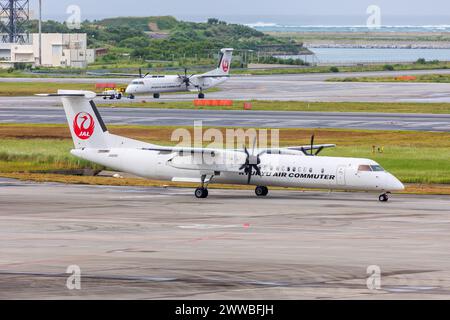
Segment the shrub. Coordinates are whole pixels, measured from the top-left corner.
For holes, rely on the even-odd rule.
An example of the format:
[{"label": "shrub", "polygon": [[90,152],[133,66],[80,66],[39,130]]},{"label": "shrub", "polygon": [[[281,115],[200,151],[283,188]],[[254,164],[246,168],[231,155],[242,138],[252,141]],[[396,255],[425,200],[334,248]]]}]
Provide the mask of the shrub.
[{"label": "shrub", "polygon": [[331,71],[329,72],[338,73],[340,71],[338,67],[334,66],[329,69]]},{"label": "shrub", "polygon": [[426,59],[423,58],[419,58],[416,62],[416,64],[426,64]]},{"label": "shrub", "polygon": [[393,71],[395,70],[394,66],[387,64],[383,66],[383,70],[388,71]]}]

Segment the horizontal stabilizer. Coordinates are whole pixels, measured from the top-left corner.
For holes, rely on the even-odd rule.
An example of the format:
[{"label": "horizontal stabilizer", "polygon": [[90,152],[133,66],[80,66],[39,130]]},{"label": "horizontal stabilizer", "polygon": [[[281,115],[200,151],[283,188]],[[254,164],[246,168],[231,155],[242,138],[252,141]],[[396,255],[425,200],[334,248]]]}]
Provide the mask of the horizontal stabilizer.
[{"label": "horizontal stabilizer", "polygon": [[87,99],[92,99],[98,96],[95,92],[88,91],[74,90],[58,90],[58,92],[54,94],[36,94],[36,96],[43,97],[84,97]]}]

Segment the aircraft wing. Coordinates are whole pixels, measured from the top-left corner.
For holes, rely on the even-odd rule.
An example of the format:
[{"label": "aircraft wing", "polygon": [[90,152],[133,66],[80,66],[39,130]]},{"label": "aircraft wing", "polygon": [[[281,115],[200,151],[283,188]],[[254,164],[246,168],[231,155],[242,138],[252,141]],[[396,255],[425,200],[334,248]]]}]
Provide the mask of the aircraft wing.
[{"label": "aircraft wing", "polygon": [[[174,154],[172,158],[168,160],[168,164],[179,169],[200,171],[212,175],[217,172],[241,172],[241,166],[245,163],[247,156],[244,150],[234,149],[236,150],[226,149],[198,148],[184,147],[168,147],[156,146],[154,147],[147,147],[142,150],[165,152]],[[271,154],[292,155],[303,156],[308,155],[306,151],[315,150],[322,150],[325,148],[335,147],[335,145],[329,144],[325,145],[314,145],[311,149],[311,146],[304,146],[281,148],[255,149],[255,154],[261,156],[265,154]]]},{"label": "aircraft wing", "polygon": [[[182,147],[172,147],[157,146],[150,148],[145,148],[145,150],[175,153],[192,154],[209,154],[213,155],[227,153],[225,152],[230,152],[245,153],[245,150],[236,149],[232,150],[222,149],[202,148]],[[295,155],[305,151],[320,150],[337,147],[335,144],[321,144],[323,145],[303,146],[297,146],[278,148],[257,149],[256,153],[261,154],[278,154]]]},{"label": "aircraft wing", "polygon": [[187,155],[190,154],[205,154],[216,155],[216,154],[221,152],[223,150],[217,149],[200,148],[182,147],[174,147],[154,146],[156,147],[144,148],[143,150],[151,151],[155,151],[171,153],[178,153]]},{"label": "aircraft wing", "polygon": [[301,151],[305,150],[306,151],[322,149],[321,150],[328,148],[334,148],[337,146],[334,144],[323,144],[321,145],[314,145],[311,149],[311,146],[303,146],[287,147],[288,150],[292,150]]},{"label": "aircraft wing", "polygon": [[311,146],[297,146],[278,148],[257,149],[257,153],[261,155],[266,154],[271,154],[292,155],[297,155],[306,154],[307,151],[316,150],[321,150],[328,148],[333,148],[337,146],[334,144],[323,144],[321,145],[314,145],[311,149]]},{"label": "aircraft wing", "polygon": [[201,148],[179,147],[164,147],[156,146],[143,148],[143,150],[165,152],[166,152],[174,155],[169,161],[168,159],[168,164],[178,169],[191,170],[195,170],[209,173],[220,172],[240,172],[239,168],[245,163],[246,155],[243,150],[229,150],[223,149]]}]

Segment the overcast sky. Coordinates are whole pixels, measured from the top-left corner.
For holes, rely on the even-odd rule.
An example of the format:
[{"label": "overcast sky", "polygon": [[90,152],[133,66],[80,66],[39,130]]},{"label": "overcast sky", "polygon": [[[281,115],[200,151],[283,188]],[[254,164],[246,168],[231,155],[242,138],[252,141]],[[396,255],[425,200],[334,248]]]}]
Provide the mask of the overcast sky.
[{"label": "overcast sky", "polygon": [[[383,16],[408,16],[412,17],[417,16],[438,16],[442,18],[436,24],[450,24],[450,0],[317,0],[256,0],[252,1],[234,0],[221,1],[207,0],[168,0],[162,1],[146,0],[42,0],[44,8],[44,18],[65,19],[67,6],[75,4],[80,6],[82,13],[82,18],[87,19],[117,16],[126,16],[173,15],[179,17],[191,17],[195,16],[204,17],[214,16],[219,17],[242,16],[253,17],[251,22],[256,22],[260,15],[262,19],[274,15],[280,16],[284,15],[305,16],[325,16],[340,17],[353,15],[362,17],[366,16],[366,10],[369,5],[377,5],[381,7]],[[38,0],[29,0],[33,8],[37,7]]]}]

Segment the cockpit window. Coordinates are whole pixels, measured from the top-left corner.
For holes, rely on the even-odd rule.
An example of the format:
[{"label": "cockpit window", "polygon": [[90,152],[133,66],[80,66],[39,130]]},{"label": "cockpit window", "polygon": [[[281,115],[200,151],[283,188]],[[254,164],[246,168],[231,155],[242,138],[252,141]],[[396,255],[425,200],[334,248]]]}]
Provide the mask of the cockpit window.
[{"label": "cockpit window", "polygon": [[367,172],[371,172],[372,170],[370,165],[361,165],[358,167],[358,171]]},{"label": "cockpit window", "polygon": [[379,165],[374,165],[370,166],[372,170],[372,171],[377,172],[381,172],[385,171],[384,168],[383,168]]},{"label": "cockpit window", "polygon": [[136,85],[144,85],[144,82],[143,81],[135,80],[131,82],[133,83],[131,84]]}]

